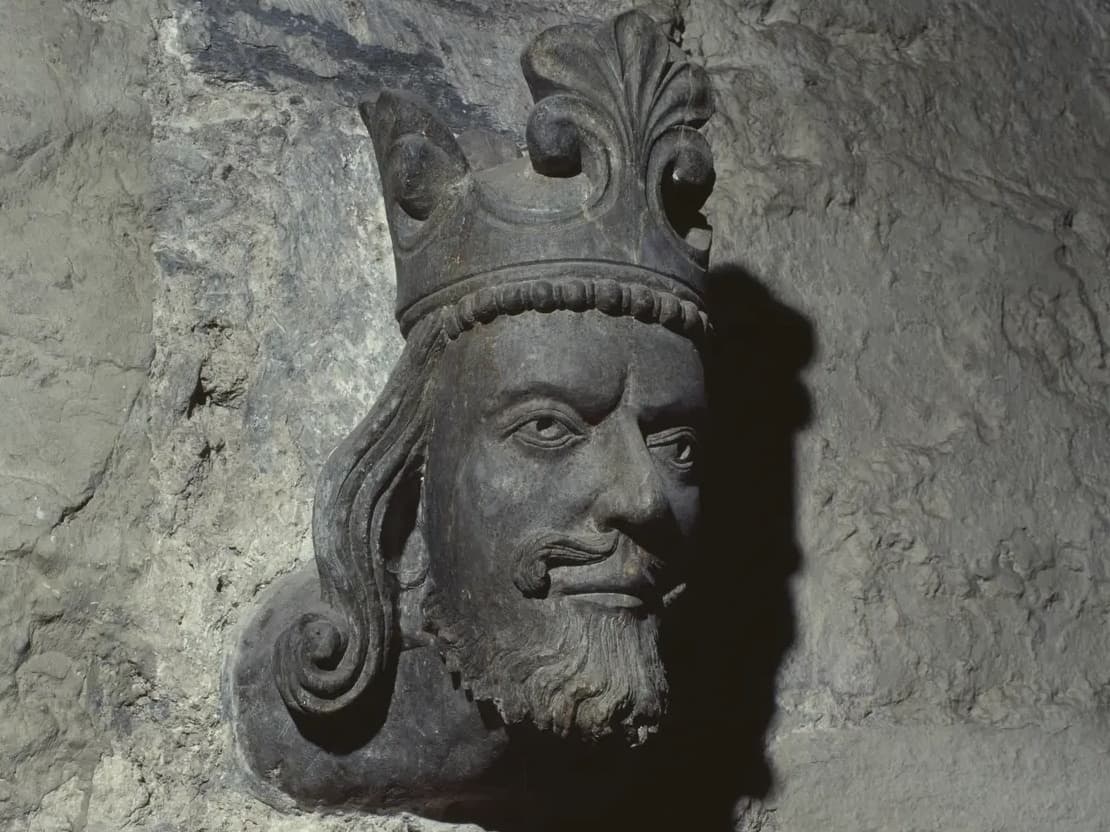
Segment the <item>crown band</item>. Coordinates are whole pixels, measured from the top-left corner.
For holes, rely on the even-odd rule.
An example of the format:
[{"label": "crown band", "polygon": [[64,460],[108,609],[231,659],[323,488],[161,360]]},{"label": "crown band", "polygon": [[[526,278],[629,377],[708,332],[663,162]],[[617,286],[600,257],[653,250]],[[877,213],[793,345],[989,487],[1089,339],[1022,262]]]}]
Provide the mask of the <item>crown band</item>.
[{"label": "crown band", "polygon": [[546,313],[561,310],[580,312],[595,310],[611,316],[630,316],[642,321],[657,324],[697,341],[711,330],[708,317],[693,301],[681,299],[671,292],[624,280],[620,282],[611,278],[577,277],[563,275],[551,280],[523,280],[491,287],[487,286],[466,294],[453,304],[440,305],[436,308],[446,335],[451,340],[478,324],[488,323],[501,315],[514,315],[529,311]]},{"label": "crown band", "polygon": [[[655,296],[670,296],[679,304],[690,306],[687,316],[704,316],[702,298],[673,277],[641,266],[603,261],[565,260],[512,266],[473,276],[457,282],[413,304],[398,314],[401,331],[405,337],[418,321],[434,310],[453,308],[467,319],[472,303],[486,315],[495,308],[508,315],[530,310],[538,311],[599,309],[610,314],[631,314],[637,317],[646,315],[646,297],[641,290],[645,290]],[[672,316],[668,313],[658,320],[665,324]],[[550,288],[552,296],[547,298],[545,286]],[[461,328],[468,328],[475,322],[471,320]]]}]

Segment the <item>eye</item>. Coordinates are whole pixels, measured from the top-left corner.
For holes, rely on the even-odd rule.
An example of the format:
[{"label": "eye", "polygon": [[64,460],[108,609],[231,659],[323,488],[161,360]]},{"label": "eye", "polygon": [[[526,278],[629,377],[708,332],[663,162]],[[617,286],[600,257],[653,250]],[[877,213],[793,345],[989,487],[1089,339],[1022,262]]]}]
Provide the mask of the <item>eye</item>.
[{"label": "eye", "polygon": [[518,423],[509,431],[515,438],[529,445],[546,449],[562,448],[581,437],[581,432],[562,416],[552,413],[534,414]]},{"label": "eye", "polygon": [[674,449],[673,458],[677,464],[692,465],[694,461],[695,453],[695,447],[693,441],[685,436],[677,440],[673,445]]},{"label": "eye", "polygon": [[698,450],[698,443],[696,434],[691,428],[679,428],[650,436],[647,443],[658,456],[662,456],[669,464],[682,471],[689,471],[697,464]]}]

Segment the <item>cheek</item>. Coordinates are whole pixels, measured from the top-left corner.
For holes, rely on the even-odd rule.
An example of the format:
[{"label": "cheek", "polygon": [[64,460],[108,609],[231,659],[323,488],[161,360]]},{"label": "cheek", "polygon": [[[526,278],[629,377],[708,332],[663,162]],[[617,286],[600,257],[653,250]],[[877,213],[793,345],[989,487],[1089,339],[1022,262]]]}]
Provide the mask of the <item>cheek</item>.
[{"label": "cheek", "polygon": [[512,443],[493,438],[471,441],[458,459],[453,474],[437,486],[437,497],[447,503],[437,514],[449,524],[434,532],[433,572],[438,580],[445,585],[482,594],[487,604],[499,606],[520,600],[519,592],[512,583],[513,566],[522,546],[541,534],[574,532],[588,515],[588,499],[573,496],[582,492],[567,461],[538,460],[516,450]]},{"label": "cheek", "polygon": [[477,502],[476,510],[491,531],[497,529],[519,542],[521,538],[543,531],[572,531],[588,513],[594,487],[583,454],[552,455],[527,451],[511,439],[492,438],[475,443],[460,469],[457,487],[469,494],[469,500]]},{"label": "cheek", "polygon": [[679,535],[686,539],[693,538],[696,534],[700,518],[701,503],[700,494],[700,488],[696,485],[681,483],[676,483],[667,488],[667,498]]}]

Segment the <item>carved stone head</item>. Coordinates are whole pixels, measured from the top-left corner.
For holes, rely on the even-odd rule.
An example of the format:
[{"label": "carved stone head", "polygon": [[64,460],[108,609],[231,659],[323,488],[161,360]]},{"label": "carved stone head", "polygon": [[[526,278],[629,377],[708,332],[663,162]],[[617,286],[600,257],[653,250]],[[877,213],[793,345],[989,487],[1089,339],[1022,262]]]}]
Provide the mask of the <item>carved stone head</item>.
[{"label": "carved stone head", "polygon": [[[373,725],[363,733],[366,758],[364,777],[372,794],[387,791],[373,765],[407,770],[389,744],[413,741],[404,720],[424,720],[423,742],[487,749],[481,731],[510,740],[514,729],[545,732],[583,743],[643,745],[667,714],[668,686],[660,645],[670,603],[681,593],[696,544],[706,405],[702,350],[709,326],[703,303],[710,232],[699,210],[714,181],[710,151],[698,128],[713,112],[708,79],[643,15],[633,11],[598,26],[568,25],[546,30],[525,50],[521,63],[535,102],[526,130],[527,157],[502,138],[477,132],[455,137],[424,105],[401,92],[384,92],[360,108],[377,154],[397,265],[397,317],[407,344],[375,407],[329,458],[318,483],[312,532],[322,603],[302,603],[294,591],[270,602],[272,613],[249,633],[243,649],[272,655],[272,665],[245,658],[237,678],[240,741],[253,768],[264,773],[280,745],[284,762],[299,753],[287,738],[258,740],[245,696],[263,699],[275,688],[304,742],[328,750],[338,725]],[[435,776],[410,774],[407,787],[413,795],[469,781],[465,764],[444,763]],[[278,787],[313,800],[335,799],[284,775]]]}]

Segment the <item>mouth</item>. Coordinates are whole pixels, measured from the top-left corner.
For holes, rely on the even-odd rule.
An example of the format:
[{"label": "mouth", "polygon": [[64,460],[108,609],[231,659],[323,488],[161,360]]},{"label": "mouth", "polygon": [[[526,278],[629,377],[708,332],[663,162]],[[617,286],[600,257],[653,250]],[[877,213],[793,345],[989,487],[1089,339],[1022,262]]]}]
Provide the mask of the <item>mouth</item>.
[{"label": "mouth", "polygon": [[655,611],[663,607],[660,589],[656,586],[652,578],[645,570],[625,568],[615,575],[611,569],[588,570],[581,567],[566,569],[553,581],[552,594],[563,596],[569,600],[614,609],[633,610],[641,612]]},{"label": "mouth", "polygon": [[530,541],[517,556],[513,579],[515,584],[525,597],[532,598],[542,597],[547,594],[551,583],[549,574],[551,570],[569,566],[586,566],[596,564],[609,559],[615,552],[620,539],[616,533],[580,539],[567,538],[560,535],[545,535],[534,541]]},{"label": "mouth", "polygon": [[630,611],[642,615],[663,611],[684,587],[673,582],[676,576],[662,562],[622,535],[613,533],[582,540],[551,535],[526,548],[518,558],[514,581],[526,597],[564,597],[570,601],[609,609]]},{"label": "mouth", "polygon": [[633,610],[640,609],[646,606],[646,602],[643,597],[625,592],[591,591],[564,593],[569,600],[608,608]]}]

